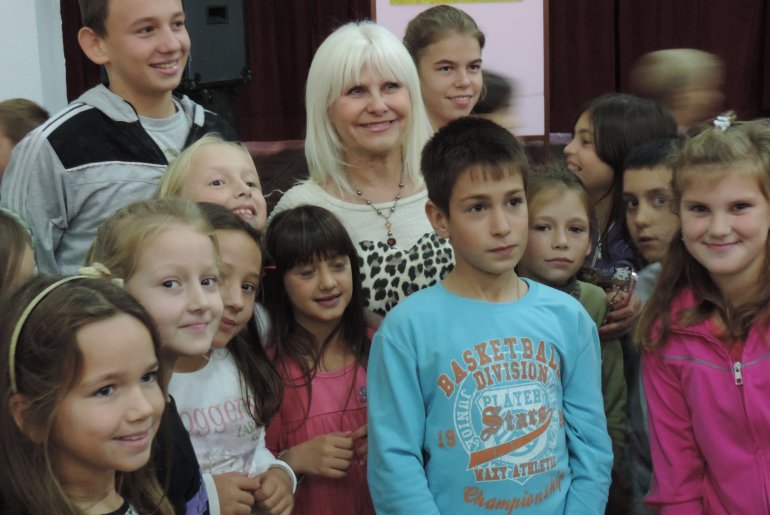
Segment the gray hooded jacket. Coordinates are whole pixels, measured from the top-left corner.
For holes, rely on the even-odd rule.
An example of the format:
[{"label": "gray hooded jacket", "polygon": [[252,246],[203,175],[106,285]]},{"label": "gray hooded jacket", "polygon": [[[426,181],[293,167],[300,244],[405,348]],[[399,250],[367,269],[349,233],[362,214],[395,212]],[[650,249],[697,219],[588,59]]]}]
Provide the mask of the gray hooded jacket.
[{"label": "gray hooded jacket", "polygon": [[[89,90],[30,134],[16,146],[0,187],[0,206],[18,214],[28,226],[32,236],[38,270],[43,273],[73,274],[80,267],[100,225],[116,210],[135,201],[151,198],[168,163],[162,151],[142,126],[133,107],[102,84]],[[237,136],[229,124],[185,96],[178,100],[192,125],[185,147],[209,132],[217,132],[227,140],[236,140]]]}]

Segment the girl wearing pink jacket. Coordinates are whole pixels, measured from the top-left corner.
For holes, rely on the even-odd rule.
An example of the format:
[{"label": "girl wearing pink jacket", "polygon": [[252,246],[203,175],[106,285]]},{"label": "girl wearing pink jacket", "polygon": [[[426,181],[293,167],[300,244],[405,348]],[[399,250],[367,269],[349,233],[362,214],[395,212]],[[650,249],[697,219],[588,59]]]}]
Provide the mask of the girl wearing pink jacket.
[{"label": "girl wearing pink jacket", "polygon": [[770,222],[770,126],[765,120],[734,124],[730,114],[718,117],[713,125],[686,141],[678,152],[673,181],[675,202],[681,221],[681,237],[673,240],[657,286],[642,315],[637,335],[645,351],[642,360],[642,373],[649,410],[649,428],[653,467],[653,483],[645,503],[665,514],[770,514],[770,269],[768,261]]}]

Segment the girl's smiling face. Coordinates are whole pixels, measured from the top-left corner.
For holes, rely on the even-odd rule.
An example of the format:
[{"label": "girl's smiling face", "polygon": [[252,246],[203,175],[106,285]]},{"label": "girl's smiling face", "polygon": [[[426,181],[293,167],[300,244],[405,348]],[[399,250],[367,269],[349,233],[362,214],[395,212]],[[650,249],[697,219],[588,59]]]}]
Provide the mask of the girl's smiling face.
[{"label": "girl's smiling face", "polygon": [[[770,204],[761,191],[761,186],[754,172],[737,168],[725,171],[724,175],[712,180],[689,179],[684,186],[680,203],[680,211],[682,238],[689,253],[708,270],[710,276],[726,297],[736,290],[756,287],[766,262],[767,239],[770,228]],[[695,176],[699,175],[689,171],[688,175]]]},{"label": "girl's smiling face", "polygon": [[256,296],[259,289],[262,264],[262,254],[256,242],[246,232],[235,230],[215,230],[221,254],[221,265],[222,279],[220,283],[220,291],[222,295],[224,307],[224,312],[216,333],[213,346],[218,348],[223,347],[244,328],[253,315]]},{"label": "girl's smiling face", "polygon": [[469,115],[478,100],[482,88],[481,49],[477,39],[469,35],[453,31],[424,48],[419,54],[417,66],[421,84],[423,99],[433,128],[437,130],[453,120]]},{"label": "girl's smiling face", "polygon": [[105,481],[114,480],[115,471],[134,472],[149,461],[152,440],[158,428],[165,402],[158,380],[158,361],[150,333],[140,321],[126,314],[120,314],[84,326],[77,331],[77,340],[82,359],[82,370],[80,380],[63,398],[57,409],[52,435],[55,444],[54,467],[63,484],[103,485]]},{"label": "girl's smiling face", "polygon": [[589,111],[584,111],[575,125],[573,138],[565,148],[564,152],[569,170],[579,176],[591,198],[595,202],[607,196],[614,185],[614,173],[612,167],[603,161],[597,154],[591,117]]},{"label": "girl's smiling face", "polygon": [[229,144],[206,144],[197,149],[190,163],[190,167],[181,192],[182,197],[198,202],[208,202],[224,206],[256,229],[264,229],[267,215],[265,201],[261,188],[260,180],[255,166],[249,154],[244,150],[236,148]]},{"label": "girl's smiling face", "polygon": [[145,248],[141,249],[134,272],[126,282],[127,289],[142,305],[154,320],[162,339],[162,350],[175,358],[182,356],[191,357],[204,355],[209,351],[223,311],[222,298],[218,289],[219,274],[216,250],[210,238],[188,225],[176,225],[162,231],[146,241]]},{"label": "girl's smiling face", "polygon": [[308,263],[295,266],[285,273],[283,278],[286,294],[291,304],[296,322],[314,335],[338,324],[351,300],[353,289],[352,272],[349,258],[345,255],[339,255],[330,258],[316,259]]}]

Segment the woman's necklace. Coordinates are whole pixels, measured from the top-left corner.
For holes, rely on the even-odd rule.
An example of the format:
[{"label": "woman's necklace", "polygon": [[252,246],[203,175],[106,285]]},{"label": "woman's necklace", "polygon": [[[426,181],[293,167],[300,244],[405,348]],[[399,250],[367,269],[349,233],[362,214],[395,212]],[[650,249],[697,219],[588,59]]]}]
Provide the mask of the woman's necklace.
[{"label": "woman's necklace", "polygon": [[347,177],[348,181],[358,197],[364,201],[366,205],[371,207],[375,212],[379,216],[385,220],[385,226],[388,237],[386,241],[390,247],[394,247],[397,242],[392,233],[392,225],[389,219],[393,214],[401,197],[401,194],[404,187],[404,170],[402,167],[400,175],[400,179],[397,192],[394,199],[392,206],[385,208],[378,208],[368,199],[364,197],[361,190],[359,190],[348,172]]}]

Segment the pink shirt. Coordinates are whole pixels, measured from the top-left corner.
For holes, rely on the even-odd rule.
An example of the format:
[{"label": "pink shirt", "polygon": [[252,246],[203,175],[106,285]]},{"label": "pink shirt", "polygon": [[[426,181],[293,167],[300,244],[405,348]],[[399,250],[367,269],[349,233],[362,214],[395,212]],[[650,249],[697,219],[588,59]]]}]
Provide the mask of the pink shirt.
[{"label": "pink shirt", "polygon": [[[343,431],[354,431],[367,423],[366,370],[354,361],[343,369],[331,372],[317,372],[312,382],[312,402],[306,421],[307,390],[302,381],[298,379],[301,375],[300,368],[293,362],[287,361],[288,374],[280,363],[278,369],[284,381],[285,391],[279,411],[271,420],[266,437],[267,447],[276,454],[319,435]],[[308,514],[321,515],[363,515],[375,513],[370,496],[367,482],[366,465],[362,465],[354,458],[344,478],[336,479],[307,475],[299,482],[295,495],[295,505],[292,513],[296,515]]]}]

